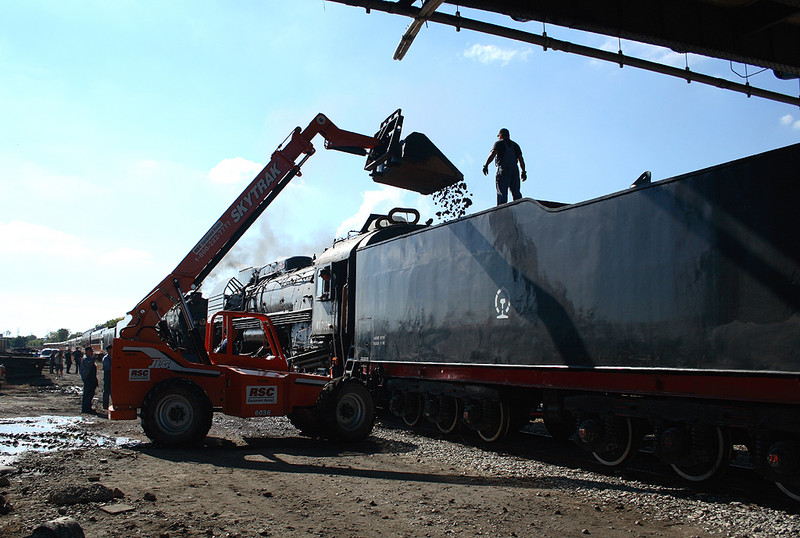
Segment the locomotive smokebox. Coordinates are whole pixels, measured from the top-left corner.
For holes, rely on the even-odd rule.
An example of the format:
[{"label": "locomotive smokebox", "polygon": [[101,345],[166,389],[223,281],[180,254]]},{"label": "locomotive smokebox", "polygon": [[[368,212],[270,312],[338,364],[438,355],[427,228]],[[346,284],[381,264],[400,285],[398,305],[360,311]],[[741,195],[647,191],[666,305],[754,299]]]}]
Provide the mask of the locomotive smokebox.
[{"label": "locomotive smokebox", "polygon": [[414,191],[426,195],[440,190],[463,180],[463,175],[431,141],[422,133],[415,132],[408,135],[400,144],[399,155],[394,155],[372,173],[372,178],[376,182]]}]

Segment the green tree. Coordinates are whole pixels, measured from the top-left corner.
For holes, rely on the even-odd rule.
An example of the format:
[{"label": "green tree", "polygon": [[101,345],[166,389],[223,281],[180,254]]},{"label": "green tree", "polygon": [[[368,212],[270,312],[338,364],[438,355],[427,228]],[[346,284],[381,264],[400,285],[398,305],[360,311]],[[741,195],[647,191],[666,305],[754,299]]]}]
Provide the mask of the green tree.
[{"label": "green tree", "polygon": [[119,317],[107,321],[104,326],[107,328],[111,328],[116,327],[117,323],[123,319],[123,317]]},{"label": "green tree", "polygon": [[68,339],[70,333],[69,329],[63,328],[62,328],[57,331],[56,332],[56,342],[62,342]]}]

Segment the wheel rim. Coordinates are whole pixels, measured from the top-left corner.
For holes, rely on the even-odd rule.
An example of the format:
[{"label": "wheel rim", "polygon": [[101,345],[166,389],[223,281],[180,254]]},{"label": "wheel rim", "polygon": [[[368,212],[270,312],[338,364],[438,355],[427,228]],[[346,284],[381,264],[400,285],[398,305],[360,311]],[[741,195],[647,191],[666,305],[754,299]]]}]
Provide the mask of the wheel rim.
[{"label": "wheel rim", "polygon": [[634,450],[635,439],[633,433],[633,425],[629,416],[622,419],[616,419],[618,423],[623,425],[619,433],[620,439],[619,448],[602,453],[592,452],[595,459],[600,463],[609,467],[615,467],[621,465],[630,457]]},{"label": "wheel rim", "polygon": [[347,393],[337,402],[336,409],[336,419],[340,428],[347,431],[351,431],[356,429],[360,426],[364,419],[367,405],[364,399],[359,394],[353,393]]},{"label": "wheel rim", "polygon": [[478,433],[481,439],[487,442],[494,442],[499,440],[504,436],[507,431],[509,422],[509,415],[507,405],[503,402],[494,402],[494,405],[498,406],[498,412],[499,420],[490,426],[478,430]]},{"label": "wheel rim", "polygon": [[440,432],[448,434],[456,430],[459,423],[459,417],[461,413],[460,409],[461,407],[460,400],[454,397],[447,397],[447,407],[453,410],[442,420],[436,424]]},{"label": "wheel rim", "polygon": [[183,433],[189,429],[194,419],[194,411],[190,402],[182,396],[173,394],[161,400],[158,405],[155,414],[157,420],[160,428],[166,433],[174,435]]},{"label": "wheel rim", "polygon": [[718,473],[725,465],[727,461],[730,447],[722,428],[716,426],[712,434],[712,440],[713,446],[709,448],[713,451],[713,455],[708,462],[700,463],[692,465],[687,465],[670,464],[677,474],[688,481],[695,482],[700,482],[708,480]]},{"label": "wheel rim", "polygon": [[422,396],[417,393],[407,393],[406,397],[409,405],[408,411],[404,413],[402,417],[405,424],[410,427],[418,425],[422,419],[423,411]]},{"label": "wheel rim", "polygon": [[775,482],[776,486],[786,495],[793,500],[800,502],[800,485],[792,482]]}]

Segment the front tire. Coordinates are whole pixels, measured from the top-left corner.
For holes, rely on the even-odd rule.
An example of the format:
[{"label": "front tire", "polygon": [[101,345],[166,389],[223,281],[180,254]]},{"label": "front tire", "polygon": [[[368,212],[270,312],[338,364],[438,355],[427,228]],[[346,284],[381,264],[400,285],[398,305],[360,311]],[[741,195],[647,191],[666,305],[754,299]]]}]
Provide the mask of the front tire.
[{"label": "front tire", "polygon": [[331,440],[351,442],[361,440],[367,437],[372,430],[375,418],[375,408],[373,399],[369,391],[363,383],[356,379],[340,377],[329,382],[324,388],[317,401],[317,409],[327,438]]},{"label": "front tire", "polygon": [[141,415],[142,429],[155,445],[168,448],[187,448],[197,446],[207,435],[212,423],[213,408],[205,392],[202,388],[188,380],[179,378],[174,378],[162,382],[153,387],[143,401]]}]

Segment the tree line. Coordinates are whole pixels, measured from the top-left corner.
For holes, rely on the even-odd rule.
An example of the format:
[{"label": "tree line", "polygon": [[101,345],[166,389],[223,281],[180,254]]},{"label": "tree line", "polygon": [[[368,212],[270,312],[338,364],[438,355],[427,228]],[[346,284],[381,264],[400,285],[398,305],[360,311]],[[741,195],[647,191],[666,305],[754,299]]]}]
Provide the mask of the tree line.
[{"label": "tree line", "polygon": [[[62,328],[55,331],[48,332],[45,336],[41,337],[32,334],[25,336],[20,335],[15,337],[11,337],[11,331],[5,331],[4,335],[7,349],[11,350],[16,349],[38,349],[46,346],[47,343],[62,342],[79,336],[86,331],[76,332],[72,332],[66,328]],[[109,320],[104,323],[96,325],[92,330],[115,327],[117,323],[124,318],[120,317]]]}]

